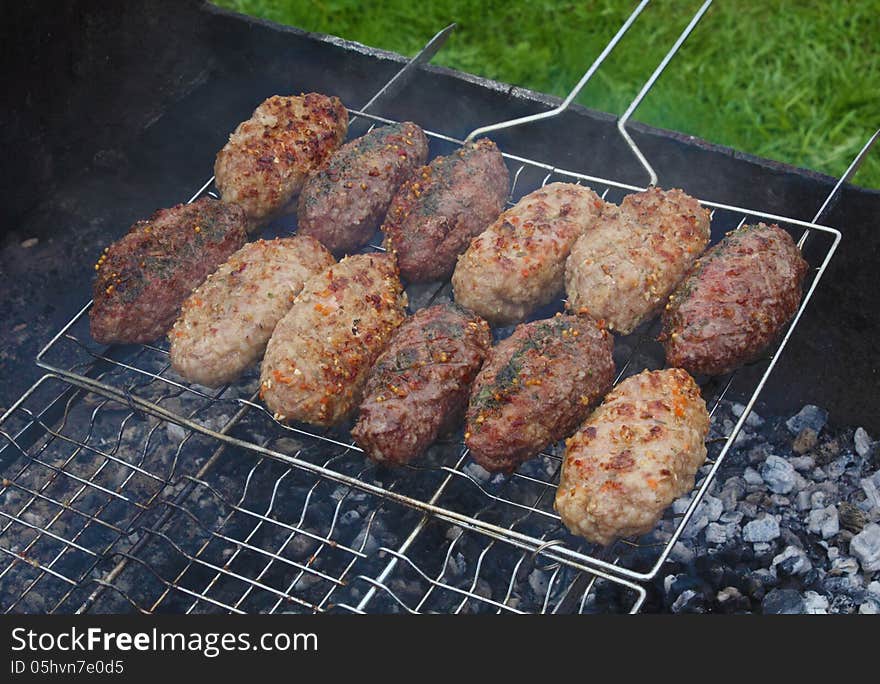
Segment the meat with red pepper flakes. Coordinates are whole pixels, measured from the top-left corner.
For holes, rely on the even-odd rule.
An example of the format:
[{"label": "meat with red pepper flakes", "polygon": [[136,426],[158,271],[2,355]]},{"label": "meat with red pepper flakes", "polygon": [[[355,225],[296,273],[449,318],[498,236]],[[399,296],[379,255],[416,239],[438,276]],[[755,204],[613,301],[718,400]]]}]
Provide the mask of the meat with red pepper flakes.
[{"label": "meat with red pepper flakes", "polygon": [[347,133],[348,121],[347,111],[338,98],[309,92],[300,96],[272,96],[259,105],[250,119],[241,123],[231,135],[229,141],[217,155],[214,168],[216,185],[224,201],[238,204],[245,210],[254,228],[277,216],[294,212],[297,199],[307,175],[322,164],[342,143]]},{"label": "meat with red pepper flakes", "polygon": [[351,434],[370,458],[378,462],[404,464],[418,457],[445,430],[452,428],[461,418],[467,403],[469,389],[491,346],[492,340],[488,325],[485,321],[453,304],[443,304],[420,310],[402,324],[370,373],[358,421]]},{"label": "meat with red pepper flakes", "polygon": [[475,461],[489,471],[511,471],[549,445],[572,433],[613,383],[615,368],[612,357],[613,337],[595,321],[587,317],[559,315],[552,318],[519,325],[510,336],[495,346],[474,383],[467,412],[465,440]]},{"label": "meat with red pepper flakes", "polygon": [[710,213],[694,199],[678,189],[666,191],[652,188],[646,191],[628,195],[617,210],[606,210],[601,219],[575,242],[566,265],[567,308],[576,313],[584,313],[606,322],[608,328],[626,335],[661,307],[693,262],[706,247],[710,236]]},{"label": "meat with red pepper flakes", "polygon": [[298,233],[315,237],[334,253],[352,252],[365,245],[373,235],[385,216],[394,194],[415,169],[425,163],[428,152],[428,142],[422,129],[414,123],[404,122],[378,128],[342,146],[315,172],[307,178],[298,202]]},{"label": "meat with red pepper flakes", "polygon": [[808,267],[790,235],[777,226],[760,223],[733,231],[695,263],[679,287],[671,296],[663,316],[663,327],[660,339],[666,350],[667,363],[684,368],[694,374],[721,375],[755,359],[780,333],[782,329],[794,316],[801,302],[803,284]]},{"label": "meat with red pepper flakes", "polygon": [[305,281],[334,263],[333,257],[318,241],[311,237],[296,236],[249,243],[236,252],[198,287],[183,304],[180,316],[169,334],[171,363],[175,370],[187,380],[211,387],[216,387],[234,380],[260,358],[277,323],[291,307],[295,297],[302,289]]},{"label": "meat with red pepper flakes", "polygon": [[512,208],[506,211],[484,232],[474,239],[457,264],[452,279],[456,301],[477,313],[493,324],[506,325],[521,321],[537,308],[560,296],[563,290],[565,264],[574,242],[597,221],[606,205],[591,189],[571,183],[552,183],[525,196]]},{"label": "meat with red pepper flakes", "polygon": [[403,185],[393,199],[382,229],[386,233],[385,247],[396,252],[402,276],[410,282],[424,282],[448,278],[452,273],[459,255],[466,249],[472,238],[482,232],[501,212],[508,194],[509,174],[497,145],[487,139],[480,139],[445,157],[437,157],[414,173]]},{"label": "meat with red pepper flakes", "polygon": [[174,322],[186,297],[212,272],[235,251],[245,243],[247,218],[240,207],[204,197],[192,203],[159,210],[148,219],[136,223],[127,235],[107,248],[95,266],[97,276],[94,285],[94,302],[89,312],[92,337],[99,343],[143,343],[155,340],[165,334]]},{"label": "meat with red pepper flakes", "polygon": [[394,256],[383,254],[360,254],[345,258],[307,281],[288,312],[276,327],[268,344],[261,368],[261,398],[279,421],[297,421],[326,426],[334,425],[345,419],[360,402],[365,382],[373,364],[405,317],[406,297],[399,279]]},{"label": "meat with red pepper flakes", "polygon": [[626,379],[611,391],[602,403],[567,443],[555,505],[563,522],[570,531],[594,543],[606,545],[617,539],[649,532],[672,502],[693,488],[695,474],[706,458],[705,440],[709,427],[709,416],[699,388],[687,372],[681,369],[667,369],[658,371],[646,371]]}]

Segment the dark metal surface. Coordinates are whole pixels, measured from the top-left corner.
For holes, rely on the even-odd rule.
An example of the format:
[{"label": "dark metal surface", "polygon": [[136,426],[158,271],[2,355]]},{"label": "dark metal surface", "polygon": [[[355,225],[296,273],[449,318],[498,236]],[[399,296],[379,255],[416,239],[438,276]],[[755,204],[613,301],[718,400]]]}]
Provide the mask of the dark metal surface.
[{"label": "dark metal surface", "polygon": [[[2,231],[0,255],[4,325],[0,334],[0,405],[7,406],[40,375],[32,360],[37,351],[89,297],[93,262],[100,249],[154,209],[186,200],[210,173],[214,156],[236,124],[269,94],[319,90],[340,96],[348,106],[359,107],[401,67],[400,56],[229,14],[200,2],[134,2],[115,5],[79,0],[52,11],[23,3],[11,9],[2,29],[4,70],[8,90],[2,110]],[[833,421],[880,428],[877,342],[880,319],[875,271],[880,243],[876,230],[880,193],[848,186],[824,222],[843,230],[844,241],[763,397],[761,412],[787,413],[810,401],[830,408]],[[810,220],[834,183],[829,177],[754,158],[682,135],[633,124],[632,135],[656,168],[663,187],[678,186],[699,197]],[[478,125],[543,110],[556,99],[438,68],[428,68],[377,114],[414,120],[427,127],[462,137]],[[558,119],[496,136],[503,149],[579,171],[640,184],[644,173],[616,133],[613,117],[575,106]]]}]

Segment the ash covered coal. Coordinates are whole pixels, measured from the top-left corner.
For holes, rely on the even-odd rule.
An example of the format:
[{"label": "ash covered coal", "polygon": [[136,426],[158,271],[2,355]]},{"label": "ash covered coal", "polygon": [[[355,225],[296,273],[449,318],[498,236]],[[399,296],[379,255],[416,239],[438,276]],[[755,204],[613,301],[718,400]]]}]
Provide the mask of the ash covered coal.
[{"label": "ash covered coal", "polygon": [[[879,613],[880,605],[880,444],[863,428],[832,429],[827,411],[809,404],[790,417],[764,419],[753,411],[724,461],[706,497],[672,551],[671,560],[656,581],[645,611],[748,613]],[[714,415],[710,438],[728,435],[745,407],[724,401]],[[675,512],[684,513],[690,500],[686,498],[675,503]],[[656,535],[672,532],[672,521],[662,523]]]}]

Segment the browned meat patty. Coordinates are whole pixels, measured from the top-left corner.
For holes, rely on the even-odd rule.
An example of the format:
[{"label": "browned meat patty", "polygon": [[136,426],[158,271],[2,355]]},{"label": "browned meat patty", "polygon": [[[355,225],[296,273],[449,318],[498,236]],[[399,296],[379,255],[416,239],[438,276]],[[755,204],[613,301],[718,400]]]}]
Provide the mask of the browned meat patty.
[{"label": "browned meat patty", "polygon": [[342,143],[347,133],[348,121],[347,111],[338,98],[309,92],[300,96],[272,96],[258,106],[251,118],[241,123],[216,158],[214,171],[216,184],[224,201],[239,204],[246,212],[254,228],[274,217],[292,212],[307,175],[322,164]]},{"label": "browned meat patty", "polygon": [[575,242],[566,265],[565,276],[568,308],[574,313],[585,313],[606,323],[610,329],[626,335],[658,310],[708,243],[710,235],[710,213],[694,199],[680,190],[663,191],[655,187],[646,191],[627,195],[616,212],[609,207],[598,221]]},{"label": "browned meat patty", "polygon": [[428,142],[422,129],[414,123],[404,122],[378,128],[344,145],[327,159],[321,168],[307,178],[298,202],[298,233],[316,238],[334,253],[353,252],[367,243],[383,220],[394,195],[403,182],[419,167],[425,163],[428,152]]},{"label": "browned meat patty", "polygon": [[474,383],[467,412],[465,440],[475,461],[489,471],[511,471],[549,445],[572,433],[613,383],[615,368],[612,356],[614,338],[595,321],[587,317],[559,315],[552,318],[519,325],[510,336],[495,346]]},{"label": "browned meat patty", "polygon": [[453,304],[435,306],[421,310],[402,324],[370,373],[360,411],[360,416],[351,434],[370,458],[376,461],[404,464],[421,455],[443,430],[451,428],[462,417],[471,384],[491,346],[492,340],[488,325],[485,321]]},{"label": "browned meat patty", "polygon": [[189,381],[212,387],[233,381],[260,358],[277,323],[291,307],[306,280],[334,263],[333,257],[316,239],[304,236],[253,241],[236,252],[201,284],[187,299],[182,306],[180,315],[169,334],[171,363],[175,370]]},{"label": "browned meat patty", "polygon": [[386,248],[396,252],[402,276],[410,282],[424,282],[448,278],[452,273],[459,255],[466,249],[472,238],[482,232],[497,218],[505,203],[509,186],[509,174],[497,145],[487,139],[480,139],[463,147],[448,157],[437,157],[407,180],[394,197],[383,227]]},{"label": "browned meat patty", "polygon": [[681,367],[695,374],[721,375],[755,359],[780,333],[782,329],[794,316],[801,302],[803,284],[808,268],[791,236],[778,226],[761,224],[745,226],[730,233],[695,263],[685,279],[670,298],[663,316],[663,327],[660,339],[664,346],[668,365]]},{"label": "browned meat patty", "polygon": [[506,211],[485,231],[475,238],[457,263],[452,279],[456,301],[496,325],[508,325],[522,320],[534,310],[560,296],[563,290],[565,264],[574,242],[596,222],[607,204],[591,189],[570,183],[552,183],[525,196],[512,208]]},{"label": "browned meat patty", "polygon": [[383,254],[360,254],[345,258],[307,281],[289,311],[276,327],[268,344],[261,368],[261,397],[278,420],[298,421],[327,426],[343,421],[359,403],[369,371],[396,329],[405,318],[406,296],[399,280],[394,256]]},{"label": "browned meat patty", "polygon": [[240,207],[208,198],[203,198],[192,203],[159,210],[148,219],[135,223],[127,235],[107,248],[95,266],[97,273],[90,316],[91,335],[98,343],[143,343],[155,340],[166,333],[178,315],[183,301],[212,272],[246,241],[247,216]]},{"label": "browned meat patty", "polygon": [[709,427],[709,416],[698,386],[682,368],[657,371],[645,371],[622,382],[611,392],[567,444],[555,504],[563,522],[570,531],[595,543],[606,545],[617,539],[649,532],[672,502],[693,488],[695,474],[706,458],[705,440]]}]

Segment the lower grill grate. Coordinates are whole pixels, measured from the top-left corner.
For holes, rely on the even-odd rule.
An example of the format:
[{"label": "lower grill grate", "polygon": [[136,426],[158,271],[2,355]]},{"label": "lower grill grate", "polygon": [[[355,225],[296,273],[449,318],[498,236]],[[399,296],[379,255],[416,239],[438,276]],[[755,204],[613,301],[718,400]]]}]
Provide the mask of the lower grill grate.
[{"label": "lower grill grate", "polygon": [[[46,375],[3,419],[3,470],[12,474],[0,487],[1,546],[0,607],[5,612],[285,612],[370,611],[393,612],[584,612],[598,610],[635,611],[644,599],[644,590],[630,583],[577,570],[474,531],[423,516],[411,508],[264,457],[257,457],[138,411],[127,405]],[[393,490],[405,484],[406,474],[382,472],[340,447],[322,458],[325,467],[361,461],[352,474],[360,481]],[[231,425],[231,418],[215,409],[222,404],[208,402],[190,417],[212,424]],[[266,442],[304,456],[309,448],[284,435]],[[180,397],[177,389],[155,400],[170,405]]]},{"label": "lower grill grate", "polygon": [[[507,477],[489,475],[470,461],[460,432],[433,446],[422,460],[392,472],[366,460],[345,429],[317,431],[308,426],[279,424],[256,400],[256,368],[235,384],[216,391],[187,384],[169,366],[167,344],[103,347],[90,341],[86,305],[40,353],[36,362],[49,373],[0,419],[0,467],[7,475],[0,490],[0,607],[7,612],[141,611],[154,612],[551,612],[638,611],[646,595],[641,583],[656,577],[723,463],[837,247],[841,233],[818,223],[803,221],[706,201],[712,212],[712,243],[744,222],[772,221],[793,234],[811,267],[803,302],[786,335],[766,358],[727,376],[700,383],[713,419],[726,396],[745,400],[737,422],[713,420],[707,464],[700,470],[695,491],[672,508],[651,534],[600,549],[568,534],[552,507],[561,463],[561,446],[554,446]],[[557,168],[552,164],[504,154],[512,180],[510,203],[553,181],[584,183],[613,203],[641,187]],[[663,368],[664,355],[657,341],[658,320],[614,341],[618,381],[646,369]],[[628,118],[708,6],[708,0],[618,124],[624,139],[653,177],[655,173],[623,128]],[[446,283],[407,287],[412,310],[452,298]],[[391,120],[351,109],[351,137]],[[433,154],[449,154],[464,142],[443,133],[427,131]],[[643,1],[564,104],[569,102],[645,5]],[[291,233],[296,220],[284,219],[265,229],[264,238]],[[213,193],[210,178],[191,199]],[[536,314],[547,317],[563,307],[559,301]],[[510,121],[485,130],[510,128]]]}]

